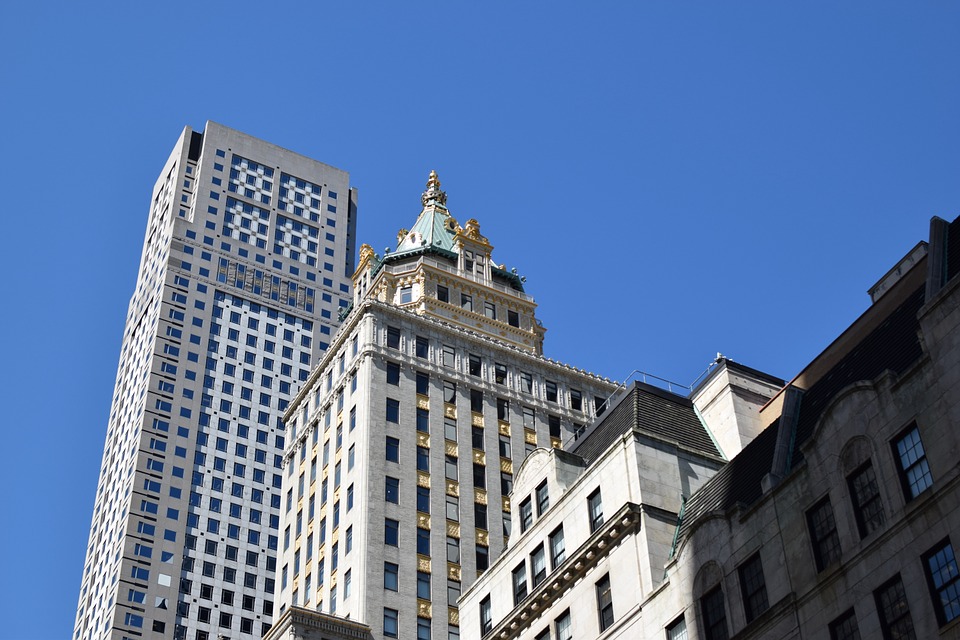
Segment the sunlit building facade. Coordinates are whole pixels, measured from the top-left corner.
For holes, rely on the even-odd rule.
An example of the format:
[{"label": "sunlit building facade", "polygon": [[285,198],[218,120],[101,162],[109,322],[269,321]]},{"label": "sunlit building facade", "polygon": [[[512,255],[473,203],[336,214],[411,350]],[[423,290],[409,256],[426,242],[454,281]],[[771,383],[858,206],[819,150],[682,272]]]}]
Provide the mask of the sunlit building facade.
[{"label": "sunlit building facade", "polygon": [[204,640],[221,636],[260,638],[274,617],[274,573],[278,554],[281,472],[286,444],[281,416],[336,332],[339,311],[350,303],[357,198],[345,172],[209,121],[202,132],[185,128],[154,186],[137,285],[128,310],[76,617],[74,639],[169,638]]}]

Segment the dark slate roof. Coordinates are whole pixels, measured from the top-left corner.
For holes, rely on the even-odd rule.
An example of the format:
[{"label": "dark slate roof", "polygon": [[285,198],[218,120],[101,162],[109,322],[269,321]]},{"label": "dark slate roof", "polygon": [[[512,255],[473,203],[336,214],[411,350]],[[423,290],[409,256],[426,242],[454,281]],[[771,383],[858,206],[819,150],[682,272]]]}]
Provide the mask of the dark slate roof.
[{"label": "dark slate roof", "polygon": [[641,382],[634,382],[627,392],[608,413],[590,427],[569,450],[591,463],[626,431],[635,430],[661,440],[668,441],[709,456],[720,457],[718,449],[694,410],[692,403],[689,399]]},{"label": "dark slate roof", "polygon": [[[923,353],[919,342],[917,313],[923,303],[924,287],[920,287],[908,296],[885,320],[858,343],[825,374],[802,395],[797,423],[792,467],[802,461],[800,446],[812,436],[815,426],[829,402],[841,390],[857,381],[874,380],[888,369],[900,374],[920,358]],[[713,511],[725,512],[739,505],[749,506],[762,496],[761,482],[771,469],[780,420],[777,420],[761,433],[687,501],[679,530],[680,540],[700,518]]]},{"label": "dark slate roof", "polygon": [[803,461],[799,446],[811,437],[814,429],[825,408],[839,391],[858,381],[872,381],[889,369],[900,375],[923,355],[919,339],[917,314],[924,301],[925,286],[921,286],[906,298],[885,320],[854,347],[833,367],[803,394],[800,406],[793,457],[791,467]]}]

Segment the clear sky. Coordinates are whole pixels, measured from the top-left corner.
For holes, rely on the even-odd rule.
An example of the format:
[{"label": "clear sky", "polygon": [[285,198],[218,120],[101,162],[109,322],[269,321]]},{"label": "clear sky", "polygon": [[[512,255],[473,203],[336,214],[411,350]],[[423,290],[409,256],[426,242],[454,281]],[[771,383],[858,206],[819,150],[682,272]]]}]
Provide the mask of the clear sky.
[{"label": "clear sky", "polygon": [[620,380],[636,368],[685,384],[695,379],[718,353],[788,379],[868,306],[867,289],[928,232],[929,217],[960,215],[960,3],[954,2],[356,2],[4,2],[0,8],[0,174],[3,178],[2,309],[3,525],[0,529],[0,637],[67,638],[71,635],[126,307],[133,290],[153,182],[184,125],[200,130],[208,118],[344,169],[360,192],[358,238],[380,251],[416,219],[427,173],[437,169],[456,219],[478,218],[499,262],[518,268],[540,305],[548,356]]}]

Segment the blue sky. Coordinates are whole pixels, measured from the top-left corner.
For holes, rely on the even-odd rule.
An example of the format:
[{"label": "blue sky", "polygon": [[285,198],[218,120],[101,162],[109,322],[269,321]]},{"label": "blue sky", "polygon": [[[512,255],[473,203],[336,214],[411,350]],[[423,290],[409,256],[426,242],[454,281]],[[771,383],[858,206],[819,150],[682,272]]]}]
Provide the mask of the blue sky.
[{"label": "blue sky", "polygon": [[5,300],[1,323],[5,441],[0,612],[8,638],[67,638],[72,628],[125,312],[135,281],[152,184],[184,125],[200,129],[208,118],[347,170],[360,192],[358,239],[381,250],[414,221],[428,171],[437,169],[457,220],[477,217],[498,261],[519,269],[540,305],[548,356],[620,380],[636,369],[688,384],[718,353],[785,378],[793,375],[868,306],[867,289],[926,234],[930,217],[960,215],[960,4],[952,2],[327,3],[40,3],[6,2],[0,9],[0,110],[5,126],[2,138]]}]

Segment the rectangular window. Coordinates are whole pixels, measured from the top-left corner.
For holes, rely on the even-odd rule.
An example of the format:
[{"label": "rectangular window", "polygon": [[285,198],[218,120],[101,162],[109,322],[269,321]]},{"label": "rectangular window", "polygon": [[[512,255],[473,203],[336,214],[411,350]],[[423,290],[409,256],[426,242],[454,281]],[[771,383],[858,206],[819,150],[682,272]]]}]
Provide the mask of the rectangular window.
[{"label": "rectangular window", "polygon": [[511,458],[511,445],[510,438],[505,435],[500,435],[498,439],[499,455],[503,458]]},{"label": "rectangular window", "polygon": [[603,523],[603,516],[602,503],[600,489],[598,488],[588,496],[588,514],[591,533],[595,532]]},{"label": "rectangular window", "polygon": [[509,325],[515,327],[519,327],[520,325],[519,320],[519,316],[518,312],[511,310],[507,310],[507,320]]},{"label": "rectangular window", "polygon": [[496,307],[493,303],[489,302],[484,302],[484,312],[486,317],[495,321],[497,317],[496,311]]},{"label": "rectangular window", "polygon": [[416,393],[422,395],[429,395],[429,375],[424,373],[418,372],[416,374]]},{"label": "rectangular window", "polygon": [[421,336],[416,336],[415,343],[415,356],[424,359],[429,359],[429,339]]},{"label": "rectangular window", "polygon": [[418,598],[428,600],[430,599],[430,574],[425,572],[417,571],[417,585],[416,589]]},{"label": "rectangular window", "polygon": [[682,615],[677,619],[675,620],[666,627],[666,636],[667,640],[688,640],[688,636],[684,617]]},{"label": "rectangular window", "polygon": [[523,533],[533,524],[533,510],[531,498],[529,496],[520,503],[520,521],[521,533]]},{"label": "rectangular window", "polygon": [[724,599],[722,588],[718,585],[702,597],[700,601],[700,605],[704,626],[705,635],[707,640],[727,640],[728,636]]},{"label": "rectangular window", "polygon": [[387,502],[397,504],[399,503],[399,479],[394,477],[386,476],[385,479],[385,498]]},{"label": "rectangular window", "polygon": [[384,589],[387,590],[397,592],[398,590],[398,578],[399,568],[397,564],[388,562],[384,562]]},{"label": "rectangular window", "polygon": [[396,638],[398,637],[398,624],[399,614],[397,610],[388,608],[384,608],[383,621],[383,634],[385,637]]},{"label": "rectangular window", "polygon": [[455,359],[456,361],[455,351],[454,347],[447,345],[443,345],[443,366],[451,368],[455,368]]},{"label": "rectangular window", "polygon": [[549,497],[546,479],[541,484],[537,486],[535,491],[537,506],[537,513],[538,517],[543,515],[543,514],[549,507]]},{"label": "rectangular window", "polygon": [[445,457],[445,477],[449,480],[458,481],[458,460],[455,456],[447,455]]},{"label": "rectangular window", "polygon": [[564,612],[561,616],[556,619],[555,626],[557,640],[573,640],[572,628],[570,612],[569,610]]},{"label": "rectangular window", "polygon": [[543,544],[540,544],[530,556],[530,563],[533,587],[535,589],[539,584],[543,582],[546,576],[546,564],[545,553]]},{"label": "rectangular window", "polygon": [[430,556],[430,533],[428,530],[417,528],[417,553],[423,555]]},{"label": "rectangular window", "polygon": [[457,442],[457,421],[453,418],[445,417],[444,422],[444,435],[445,439],[453,442]]},{"label": "rectangular window", "polygon": [[572,388],[569,390],[570,396],[570,404],[571,408],[578,411],[582,411],[582,395],[581,391]]},{"label": "rectangular window", "polygon": [[884,522],[884,514],[878,485],[872,464],[868,461],[847,478],[848,485],[861,540],[880,527]]},{"label": "rectangular window", "polygon": [[554,571],[565,561],[565,544],[563,527],[561,525],[549,535],[549,541],[551,561],[551,566]]},{"label": "rectangular window", "polygon": [[399,385],[400,379],[400,366],[396,363],[387,361],[386,366],[386,380],[387,384],[395,385]]},{"label": "rectangular window", "polygon": [[490,595],[488,595],[481,600],[479,608],[480,626],[481,635],[484,635],[488,633],[492,630],[492,616]]},{"label": "rectangular window", "polygon": [[852,607],[832,621],[829,626],[830,636],[831,640],[860,640],[860,634],[854,609]]},{"label": "rectangular window", "polygon": [[461,294],[461,306],[464,310],[473,312],[473,303],[472,296],[468,294]]},{"label": "rectangular window", "polygon": [[768,608],[768,601],[761,561],[759,553],[754,555],[740,566],[738,570],[745,614],[747,623],[751,622]]},{"label": "rectangular window", "polygon": [[400,349],[400,328],[387,326],[387,347],[396,349]]},{"label": "rectangular window", "polygon": [[482,361],[480,356],[473,354],[468,354],[468,371],[469,375],[478,377],[481,376],[482,366]]},{"label": "rectangular window", "polygon": [[487,507],[486,505],[478,503],[474,503],[475,519],[475,524],[476,528],[485,530],[488,528]]},{"label": "rectangular window", "polygon": [[473,467],[473,479],[475,488],[484,489],[486,488],[486,468],[482,465],[474,462]]},{"label": "rectangular window", "polygon": [[449,302],[449,291],[447,287],[442,285],[436,285],[436,296],[438,301],[445,302]]},{"label": "rectangular window", "polygon": [[421,487],[417,486],[417,511],[424,513],[430,513],[430,489],[426,487]]},{"label": "rectangular window", "polygon": [[497,416],[499,421],[509,422],[510,417],[509,412],[509,400],[501,398],[497,398]]},{"label": "rectangular window", "polygon": [[952,546],[949,539],[945,539],[924,555],[923,562],[934,606],[940,626],[944,625],[960,616],[960,573]]},{"label": "rectangular window", "polygon": [[520,372],[520,383],[521,391],[530,394],[533,392],[532,377],[531,373]]},{"label": "rectangular window", "polygon": [[444,394],[443,399],[445,404],[456,404],[456,383],[449,381],[444,381]]},{"label": "rectangular window", "polygon": [[393,462],[398,462],[399,458],[399,439],[387,435],[385,445],[385,460]]},{"label": "rectangular window", "polygon": [[417,454],[417,470],[429,472],[429,448],[418,446],[416,450]]},{"label": "rectangular window", "polygon": [[399,521],[387,518],[385,520],[385,535],[384,540],[386,545],[391,546],[398,546],[399,542],[398,538],[399,534]]},{"label": "rectangular window", "polygon": [[917,425],[914,423],[893,442],[893,446],[898,465],[901,482],[905,497],[910,501],[932,485],[932,478]]},{"label": "rectangular window", "polygon": [[528,595],[526,575],[526,564],[524,560],[512,571],[513,599],[514,606],[519,605],[522,600]]},{"label": "rectangular window", "polygon": [[547,380],[545,382],[546,397],[547,401],[554,402],[558,402],[558,390],[557,383],[553,381]]},{"label": "rectangular window", "polygon": [[399,401],[391,398],[386,398],[386,422],[399,423]]},{"label": "rectangular window", "polygon": [[483,409],[483,392],[475,389],[470,389],[470,399],[471,411],[475,413],[482,413]]},{"label": "rectangular window", "polygon": [[460,564],[460,543],[459,539],[448,536],[446,545],[447,547],[447,561],[453,563]]},{"label": "rectangular window", "polygon": [[807,520],[815,557],[817,569],[821,571],[840,559],[841,552],[840,545],[832,508],[828,496],[807,512]]},{"label": "rectangular window", "polygon": [[400,300],[401,304],[404,304],[412,302],[413,296],[413,287],[409,285],[401,287],[400,292]]},{"label": "rectangular window", "polygon": [[614,615],[610,579],[608,574],[595,584],[597,602],[599,627],[601,632],[610,627],[614,621]]},{"label": "rectangular window", "polygon": [[429,432],[429,410],[418,408],[416,410],[416,430],[425,433]]},{"label": "rectangular window", "polygon": [[912,639],[916,637],[902,581],[899,574],[874,591],[874,596],[884,638],[888,640]]},{"label": "rectangular window", "polygon": [[453,521],[459,521],[459,502],[457,497],[447,495],[446,498],[446,519]]}]

